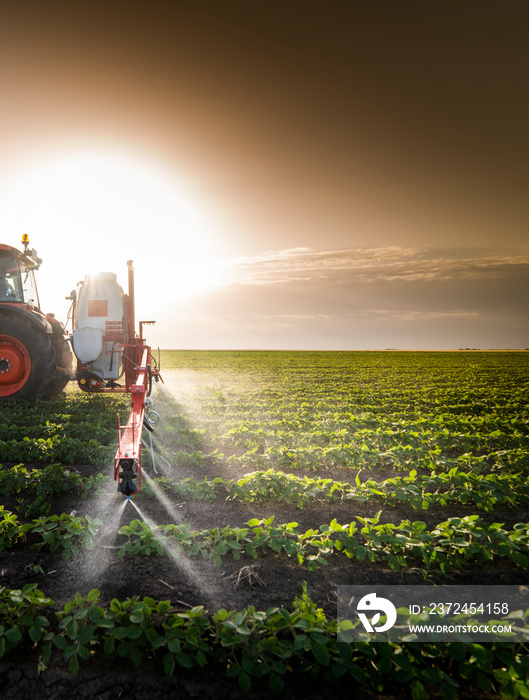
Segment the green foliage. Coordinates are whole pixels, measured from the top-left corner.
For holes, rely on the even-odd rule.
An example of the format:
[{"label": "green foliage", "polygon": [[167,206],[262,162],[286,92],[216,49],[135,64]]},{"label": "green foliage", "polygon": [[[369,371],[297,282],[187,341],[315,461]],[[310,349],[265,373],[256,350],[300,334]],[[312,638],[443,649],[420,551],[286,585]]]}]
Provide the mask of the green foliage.
[{"label": "green foliage", "polygon": [[0,440],[0,450],[5,460],[13,462],[18,461],[44,463],[54,460],[59,460],[67,464],[79,463],[88,464],[97,462],[103,455],[100,444],[96,439],[83,440],[79,438],[62,437],[57,434],[49,438],[33,438],[26,436],[21,439]]},{"label": "green foliage", "polygon": [[341,678],[348,678],[353,694],[358,687],[385,694],[399,688],[408,689],[414,699],[428,698],[432,694],[446,698],[457,697],[457,688],[464,686],[508,698],[527,697],[526,689],[529,681],[529,666],[526,646],[520,643],[463,644],[459,643],[347,643],[338,641],[336,620],[329,620],[312,600],[304,583],[301,596],[293,601],[291,610],[273,607],[261,612],[250,606],[239,611],[220,609],[210,617],[201,605],[180,613],[175,611],[170,602],[135,596],[122,601],[115,599],[107,606],[100,605],[100,592],[94,588],[84,598],[79,594],[59,611],[53,612],[53,603],[31,584],[20,590],[0,589],[0,658],[17,648],[33,649],[40,655],[39,668],[45,668],[54,653],[62,654],[72,674],[77,674],[81,665],[96,656],[140,664],[146,658],[159,660],[168,676],[174,675],[178,668],[199,669],[208,666],[236,681],[243,691],[248,692],[254,683],[267,683],[274,694],[282,694],[289,679],[303,674],[331,685]]},{"label": "green foliage", "polygon": [[226,491],[228,499],[252,502],[277,501],[296,505],[301,508],[315,502],[350,501],[380,503],[394,508],[405,503],[417,510],[426,510],[432,506],[445,506],[451,503],[470,505],[491,513],[500,505],[525,509],[529,504],[529,480],[520,474],[477,474],[461,471],[455,467],[448,472],[437,473],[433,471],[428,475],[420,475],[413,469],[408,476],[392,477],[380,482],[369,478],[362,482],[358,473],[353,484],[331,479],[297,475],[272,469],[250,473],[237,480],[225,480],[221,478],[197,480],[190,478],[177,481],[168,477],[157,477],[144,485],[136,498],[155,497],[157,488],[183,499],[214,500],[219,489]]},{"label": "green foliage", "polygon": [[[229,527],[192,531],[187,524],[171,524],[152,527],[137,519],[119,529],[119,534],[127,538],[120,548],[119,555],[162,555],[168,551],[173,555],[202,556],[220,564],[223,556],[230,554],[235,560],[245,555],[255,559],[260,551],[268,548],[278,555],[288,555],[311,570],[327,563],[327,558],[337,553],[359,561],[385,561],[393,569],[418,565],[426,577],[435,572],[444,575],[473,561],[479,563],[503,558],[522,568],[529,567],[529,523],[520,523],[506,531],[500,523],[486,524],[477,515],[448,519],[429,532],[424,522],[404,520],[398,525],[390,523],[379,524],[380,512],[373,518],[356,517],[362,528],[353,523],[339,524],[335,519],[326,525],[300,532],[296,522],[274,525],[274,518],[249,520],[247,528]],[[37,549],[61,550],[65,558],[78,554],[80,547],[91,549],[99,521],[67,515],[36,518],[32,523],[20,525],[16,516],[0,507],[0,544],[2,548],[12,547],[25,536],[32,538]]]},{"label": "green foliage", "polygon": [[164,554],[164,546],[166,539],[157,527],[153,532],[146,523],[138,519],[134,519],[129,525],[122,526],[119,530],[119,534],[127,536],[127,542],[120,548],[119,555],[121,558],[127,554],[141,554],[149,556],[156,553],[160,555]]},{"label": "green foliage", "polygon": [[369,479],[362,483],[357,474],[354,485],[330,479],[303,477],[272,470],[253,472],[236,481],[227,482],[228,497],[235,500],[254,501],[272,500],[295,504],[301,507],[316,501],[345,500],[379,502],[395,507],[405,502],[415,509],[425,510],[432,506],[444,506],[450,503],[470,504],[489,512],[501,505],[524,508],[529,504],[529,481],[518,474],[495,474],[483,475],[461,472],[456,467],[447,473],[420,475],[413,469],[407,477],[393,477],[380,482]]},{"label": "green foliage", "polygon": [[[165,354],[162,365],[190,368],[198,379],[195,396],[158,427],[165,457],[177,467],[203,470],[204,479],[153,479],[153,486],[181,499],[212,499],[220,495],[257,504],[271,499],[305,508],[316,502],[356,501],[386,508],[407,505],[417,510],[459,505],[461,517],[445,519],[430,529],[421,519],[382,523],[380,513],[343,524],[333,520],[316,528],[300,529],[296,522],[276,524],[272,518],[253,518],[242,528],[223,526],[194,532],[187,524],[152,527],[136,520],[121,529],[121,556],[142,555],[200,556],[220,564],[225,556],[254,559],[265,554],[287,557],[312,571],[335,557],[382,563],[392,569],[415,568],[429,580],[449,576],[455,569],[501,559],[525,571],[529,565],[529,525],[523,522],[509,527],[464,514],[477,508],[490,514],[498,508],[526,509],[529,504],[528,354],[524,353],[182,353]],[[48,601],[34,586],[17,591],[0,590],[0,656],[13,650],[35,649],[45,666],[53,654],[62,654],[74,674],[93,654],[140,663],[147,658],[156,659],[170,676],[180,668],[200,669],[208,663],[247,690],[264,682],[279,694],[294,673],[331,683],[342,677],[372,693],[389,693],[401,684],[412,697],[456,697],[459,686],[505,697],[528,697],[529,668],[527,648],[518,644],[344,644],[337,641],[335,620],[327,621],[305,590],[290,609],[218,611],[211,617],[199,606],[183,613],[174,611],[169,601],[133,598],[102,606],[97,590],[67,603],[61,611],[53,612]],[[68,491],[83,496],[99,488],[105,477],[100,474],[84,481],[76,470],[63,465],[109,463],[116,446],[115,412],[127,416],[128,398],[71,394],[50,402],[4,402],[0,422],[0,452],[7,466],[0,470],[0,490],[17,504],[17,514],[0,509],[0,550],[15,547],[22,541],[71,557],[92,544],[98,522],[66,515],[47,517],[52,499]],[[211,466],[232,468],[245,477],[229,481],[206,477]],[[327,468],[340,478],[321,478]],[[148,497],[151,487],[144,483],[140,496]]]},{"label": "green foliage", "polygon": [[195,556],[200,554],[220,565],[222,556],[230,554],[235,560],[244,555],[255,558],[266,548],[279,555],[287,555],[312,571],[328,563],[327,558],[337,553],[359,561],[384,561],[394,570],[406,567],[416,567],[427,577],[434,574],[445,575],[472,562],[483,562],[504,558],[522,569],[529,566],[529,523],[519,523],[511,530],[505,530],[499,522],[488,525],[475,515],[462,518],[448,518],[430,532],[424,522],[404,520],[397,524],[379,524],[380,512],[372,518],[357,517],[361,528],[354,523],[340,524],[334,519],[330,524],[300,532],[296,522],[274,525],[274,517],[261,520],[256,518],[248,521],[248,528],[226,527],[193,532],[188,525],[161,525],[151,528],[144,522],[136,520],[120,528],[119,533],[128,537],[119,552],[120,557],[130,554],[165,554]]},{"label": "green foliage", "polygon": [[45,617],[43,609],[53,604],[51,600],[45,597],[43,593],[36,588],[36,584],[28,584],[20,590],[14,589],[0,588],[0,659],[7,652],[17,647],[28,637],[34,643],[48,639],[50,634],[47,629],[50,623],[47,617]]},{"label": "green foliage", "polygon": [[2,403],[2,418],[0,422],[0,452],[4,461],[14,463],[95,464],[104,460],[112,454],[112,445],[116,438],[116,411],[124,415],[128,408],[128,403],[125,398],[118,396],[90,396],[77,393],[63,395],[52,401],[10,401]]},{"label": "green foliage", "polygon": [[205,478],[202,480],[197,480],[190,478],[186,478],[180,481],[176,481],[168,477],[163,476],[153,478],[145,483],[134,498],[149,498],[155,496],[157,489],[175,495],[176,497],[188,500],[197,499],[210,501],[216,499],[216,487],[223,483],[223,479],[219,477],[212,480]]},{"label": "green foliage", "polygon": [[97,531],[97,526],[101,524],[101,521],[88,517],[78,517],[64,513],[59,516],[42,517],[34,520],[32,524],[24,525],[23,529],[25,533],[30,533],[33,539],[37,539],[33,546],[37,549],[47,548],[52,552],[62,549],[62,556],[66,559],[79,554],[80,548],[93,549],[93,538]]},{"label": "green foliage", "polygon": [[31,499],[40,499],[43,503],[58,495],[74,492],[85,498],[89,491],[97,491],[108,478],[102,474],[92,475],[85,480],[78,471],[67,468],[60,464],[53,464],[39,468],[30,468],[20,464],[8,468],[0,469],[0,488],[5,496],[19,495]]},{"label": "green foliage", "polygon": [[99,600],[99,591],[93,589],[85,598],[78,594],[74,600],[66,603],[62,611],[56,613],[58,623],[58,631],[44,647],[42,657],[42,664],[47,664],[50,658],[53,647],[59,649],[69,664],[70,673],[76,674],[80,667],[80,660],[88,660],[93,647],[98,643],[99,639],[97,634],[98,628],[104,629],[103,620],[106,614],[97,604]]},{"label": "green foliage", "polygon": [[[166,432],[181,436],[174,444],[175,464],[200,449],[204,465],[218,449],[231,464],[255,472],[322,469],[328,467],[369,471],[372,467],[407,474],[415,469],[419,475],[447,474],[456,466],[461,474],[512,474],[517,481],[529,477],[526,455],[529,447],[528,353],[421,353],[305,352],[301,353],[233,352],[190,353],[180,352],[164,353],[163,362],[170,366],[192,368],[197,378],[197,393],[193,401],[172,418]],[[502,498],[507,498],[506,480],[498,487]],[[401,498],[406,495],[397,481],[395,489]],[[216,379],[216,390],[211,389],[211,377]],[[448,491],[455,493],[458,487],[454,482]],[[490,480],[489,486],[493,491],[497,486]],[[434,483],[426,491],[436,491]]]},{"label": "green foliage", "polygon": [[0,551],[14,546],[24,535],[24,531],[18,521],[18,517],[10,511],[6,511],[3,505],[0,505]]}]

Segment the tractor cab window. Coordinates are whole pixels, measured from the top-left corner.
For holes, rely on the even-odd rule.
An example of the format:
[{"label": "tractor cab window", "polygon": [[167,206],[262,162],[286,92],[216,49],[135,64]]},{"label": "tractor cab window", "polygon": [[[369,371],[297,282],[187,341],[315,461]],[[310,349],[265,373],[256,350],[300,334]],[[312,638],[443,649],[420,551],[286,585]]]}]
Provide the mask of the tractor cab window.
[{"label": "tractor cab window", "polygon": [[30,269],[26,269],[22,268],[21,273],[23,297],[26,304],[39,308],[39,302],[35,280],[34,271]]},{"label": "tractor cab window", "polygon": [[24,302],[24,294],[20,268],[18,261],[14,260],[10,255],[0,255],[0,302]]}]

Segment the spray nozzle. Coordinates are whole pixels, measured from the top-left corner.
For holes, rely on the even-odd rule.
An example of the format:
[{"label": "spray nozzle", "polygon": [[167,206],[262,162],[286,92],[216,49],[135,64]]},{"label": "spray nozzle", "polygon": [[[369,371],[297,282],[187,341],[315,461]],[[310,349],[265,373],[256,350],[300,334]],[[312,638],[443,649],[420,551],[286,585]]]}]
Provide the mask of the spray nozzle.
[{"label": "spray nozzle", "polygon": [[118,491],[128,497],[137,491],[137,487],[134,481],[136,478],[136,474],[134,471],[134,464],[132,460],[122,460],[120,465],[122,469],[119,475],[119,480]]}]

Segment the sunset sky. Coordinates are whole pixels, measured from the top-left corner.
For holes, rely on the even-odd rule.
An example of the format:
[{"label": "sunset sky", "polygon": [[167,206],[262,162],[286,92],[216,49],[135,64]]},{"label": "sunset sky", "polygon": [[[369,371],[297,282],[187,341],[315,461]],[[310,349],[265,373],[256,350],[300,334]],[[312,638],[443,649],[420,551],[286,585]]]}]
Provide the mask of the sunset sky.
[{"label": "sunset sky", "polygon": [[418,0],[126,0],[86,1],[23,0],[1,3],[0,17],[0,242],[18,246],[25,231],[44,260],[38,277],[42,307],[66,320],[66,297],[85,273],[95,269],[114,271],[125,285],[127,259],[135,260],[138,320],[156,320],[148,341],[165,348],[380,349],[389,348],[529,348],[529,3],[525,0]]}]

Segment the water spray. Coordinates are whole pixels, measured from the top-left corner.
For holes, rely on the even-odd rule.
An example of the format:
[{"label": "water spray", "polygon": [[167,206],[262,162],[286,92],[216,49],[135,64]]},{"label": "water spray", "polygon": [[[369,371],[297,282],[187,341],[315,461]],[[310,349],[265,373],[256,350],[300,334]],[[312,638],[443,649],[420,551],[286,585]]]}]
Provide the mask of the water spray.
[{"label": "water spray", "polygon": [[182,516],[176,511],[176,507],[157,484],[155,480],[146,473],[144,474],[152,490],[154,495],[158,500],[172,520],[174,522],[182,522]]}]

